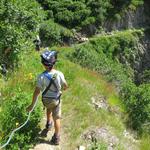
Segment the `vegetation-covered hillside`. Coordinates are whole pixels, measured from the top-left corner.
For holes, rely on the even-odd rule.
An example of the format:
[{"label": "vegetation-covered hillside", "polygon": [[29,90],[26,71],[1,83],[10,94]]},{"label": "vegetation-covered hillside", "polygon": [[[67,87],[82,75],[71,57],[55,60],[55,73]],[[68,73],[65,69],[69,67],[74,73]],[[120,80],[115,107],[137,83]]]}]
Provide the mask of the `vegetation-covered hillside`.
[{"label": "vegetation-covered hillside", "polygon": [[[65,149],[69,148],[74,149],[80,144],[85,144],[88,140],[84,135],[88,136],[89,129],[97,127],[112,128],[111,132],[115,134],[116,138],[120,139],[119,144],[116,142],[114,149],[125,149],[126,145],[129,141],[123,137],[122,133],[126,128],[132,131],[136,135],[137,144],[131,142],[130,147],[133,143],[133,149],[148,150],[148,144],[150,140],[150,79],[150,31],[149,27],[150,23],[150,19],[149,10],[150,4],[148,0],[34,0],[30,1],[26,0],[0,0],[0,82],[0,143],[2,144],[6,142],[11,131],[22,123],[26,119],[27,115],[25,109],[31,99],[36,77],[42,70],[42,65],[40,65],[39,52],[35,51],[34,41],[37,35],[41,40],[41,52],[47,47],[60,51],[60,60],[56,66],[65,73],[68,82],[70,86],[69,90],[64,95],[64,105],[63,109],[64,113],[64,118],[69,117],[70,124],[68,124],[66,119],[63,120],[63,131],[68,142],[64,146]],[[26,127],[17,132],[6,149],[28,149],[37,142],[37,134],[40,129],[38,124],[41,119],[41,106],[40,103],[32,115],[31,120]],[[99,143],[96,136],[96,141],[91,139],[89,149],[107,149],[109,146],[109,139],[106,143],[106,139]],[[103,97],[105,102],[109,104],[106,110],[101,109],[95,110],[92,105],[99,97]],[[121,115],[116,116],[116,112]],[[118,108],[114,110],[114,106]]]}]

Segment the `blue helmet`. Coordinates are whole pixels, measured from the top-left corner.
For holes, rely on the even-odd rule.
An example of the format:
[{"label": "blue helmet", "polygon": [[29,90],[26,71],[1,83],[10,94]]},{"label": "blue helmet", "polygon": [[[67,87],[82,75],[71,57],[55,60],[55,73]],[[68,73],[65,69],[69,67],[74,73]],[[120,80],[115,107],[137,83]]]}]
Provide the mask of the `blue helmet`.
[{"label": "blue helmet", "polygon": [[59,53],[54,50],[48,51],[50,50],[47,50],[45,51],[41,54],[41,60],[42,64],[46,65],[47,66],[53,66],[57,60],[57,53]]}]

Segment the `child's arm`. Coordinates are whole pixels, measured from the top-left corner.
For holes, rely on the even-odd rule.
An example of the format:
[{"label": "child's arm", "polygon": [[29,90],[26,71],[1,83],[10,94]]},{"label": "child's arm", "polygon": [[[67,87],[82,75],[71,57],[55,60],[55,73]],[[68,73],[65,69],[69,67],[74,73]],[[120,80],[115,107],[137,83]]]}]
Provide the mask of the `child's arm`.
[{"label": "child's arm", "polygon": [[27,108],[27,110],[29,113],[32,109],[37,99],[39,94],[40,94],[40,88],[38,87],[36,87],[34,91],[31,105],[30,104]]}]

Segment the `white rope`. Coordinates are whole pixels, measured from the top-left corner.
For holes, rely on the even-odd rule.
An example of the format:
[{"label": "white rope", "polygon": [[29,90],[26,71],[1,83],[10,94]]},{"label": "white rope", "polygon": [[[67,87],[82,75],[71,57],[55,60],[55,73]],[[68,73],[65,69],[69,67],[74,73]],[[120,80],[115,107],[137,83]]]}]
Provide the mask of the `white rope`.
[{"label": "white rope", "polygon": [[30,116],[36,105],[38,100],[38,96],[36,100],[36,101],[33,107],[29,113],[27,119],[24,124],[23,124],[19,127],[13,130],[9,137],[9,138],[5,144],[0,147],[0,149],[1,149],[7,146],[12,138],[15,132],[19,130],[26,125],[30,118]]}]

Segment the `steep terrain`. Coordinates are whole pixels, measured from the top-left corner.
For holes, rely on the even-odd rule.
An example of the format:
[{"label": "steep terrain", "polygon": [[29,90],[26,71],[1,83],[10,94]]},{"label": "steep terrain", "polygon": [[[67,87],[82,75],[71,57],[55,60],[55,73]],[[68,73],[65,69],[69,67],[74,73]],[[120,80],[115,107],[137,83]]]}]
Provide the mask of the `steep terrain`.
[{"label": "steep terrain", "polygon": [[[42,104],[40,100],[28,123],[25,127],[17,132],[12,139],[6,149],[11,150],[39,150],[43,149],[54,150],[60,149],[65,150],[94,150],[98,149],[107,150],[127,150],[149,150],[150,134],[150,128],[149,124],[150,120],[150,40],[150,4],[149,0],[114,1],[104,0],[94,0],[78,1],[70,0],[71,1],[61,0],[56,1],[50,0],[37,0],[30,2],[26,0],[11,1],[1,0],[0,11],[0,32],[2,36],[0,38],[0,70],[2,74],[0,74],[0,144],[2,145],[7,141],[11,131],[21,125],[27,117],[26,108],[31,101],[32,95],[35,85],[37,75],[43,71],[43,67],[40,63],[40,52],[33,50],[33,39],[38,33],[42,42],[41,46],[53,48],[59,51],[59,60],[56,67],[64,73],[69,84],[69,90],[65,91],[62,98],[63,104],[63,114],[62,121],[61,142],[60,146],[50,145],[49,141],[53,133],[53,130],[44,135],[45,117],[45,113],[42,109]],[[56,47],[50,47],[56,45]]]},{"label": "steep terrain", "polygon": [[[48,149],[56,149],[71,150],[78,149],[81,145],[88,149],[94,149],[98,146],[110,149],[126,149],[127,146],[130,150],[135,150],[139,149],[139,142],[135,139],[135,135],[130,133],[126,129],[125,125],[123,124],[124,120],[124,107],[117,95],[115,88],[112,84],[106,82],[101,75],[97,73],[83,68],[69,61],[65,60],[65,58],[62,54],[67,52],[68,48],[60,48],[60,60],[57,65],[57,68],[63,71],[69,84],[69,89],[64,94],[62,98],[63,104],[62,130],[62,141],[60,146],[53,146],[49,145],[49,140],[52,134],[51,130],[46,138],[40,136],[40,132],[44,129],[45,121],[44,117],[39,124],[41,128],[35,136],[36,140],[35,145],[29,148],[32,149],[37,150],[42,148],[43,146],[45,150]],[[39,54],[36,52],[30,52],[30,55],[26,54],[27,56],[23,55],[23,60],[29,64],[23,63],[21,69],[17,71],[13,78],[9,80],[6,84],[10,87],[16,85],[20,85],[20,90],[24,89],[30,95],[30,99],[28,99],[28,103],[30,103],[33,84],[32,81],[36,76],[38,72],[42,71],[39,60]],[[27,68],[28,72],[32,72],[32,79],[28,80],[26,74],[22,74],[22,70],[24,73]],[[30,127],[29,131],[32,130],[33,127]],[[9,144],[13,146],[13,141]],[[18,121],[18,117],[14,120]],[[45,116],[43,111],[42,116]],[[20,146],[20,143],[16,143]],[[39,102],[40,106],[42,104]],[[10,130],[8,133],[10,134]],[[25,88],[28,87],[28,89]]]}]

